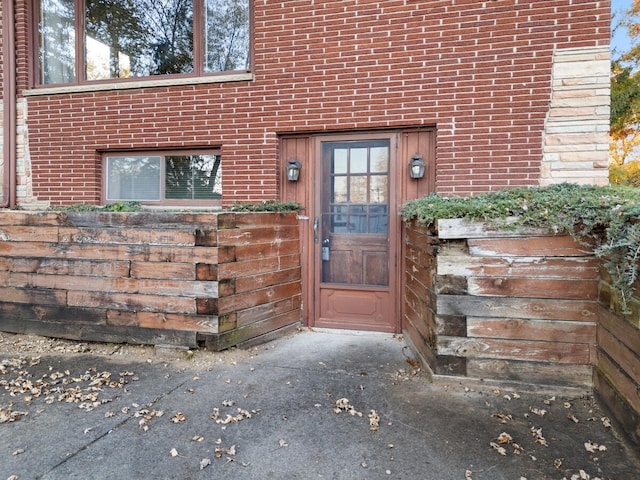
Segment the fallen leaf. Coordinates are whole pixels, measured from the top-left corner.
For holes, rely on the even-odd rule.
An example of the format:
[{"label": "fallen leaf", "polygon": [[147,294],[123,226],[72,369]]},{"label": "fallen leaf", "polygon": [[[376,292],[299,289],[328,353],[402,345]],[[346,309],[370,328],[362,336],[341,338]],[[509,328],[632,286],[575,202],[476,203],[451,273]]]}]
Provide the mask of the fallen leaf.
[{"label": "fallen leaf", "polygon": [[204,437],[200,436],[193,436],[191,440],[195,442],[200,442],[204,441]]},{"label": "fallen leaf", "polygon": [[178,412],[175,416],[170,419],[171,423],[179,423],[185,421],[186,421],[187,418],[186,415],[181,412]]},{"label": "fallen leaf", "polygon": [[602,425],[606,428],[610,428],[611,426],[611,420],[607,417],[606,416],[601,418]]},{"label": "fallen leaf", "polygon": [[506,456],[507,454],[506,450],[502,447],[494,442],[490,442],[490,446],[496,450],[500,455]]},{"label": "fallen leaf", "polygon": [[506,432],[502,432],[498,437],[498,443],[500,444],[504,444],[509,443],[513,440],[511,436],[507,433]]},{"label": "fallen leaf", "polygon": [[603,445],[600,445],[594,442],[590,441],[584,443],[584,446],[587,451],[591,453],[596,453],[600,451],[606,451],[607,447]]},{"label": "fallen leaf", "polygon": [[371,410],[370,414],[368,416],[370,424],[370,431],[374,432],[378,431],[379,427],[380,415],[375,411],[377,410]]},{"label": "fallen leaf", "polygon": [[179,455],[178,451],[174,448],[172,448],[169,453],[173,457],[179,456]]},{"label": "fallen leaf", "polygon": [[557,469],[561,468],[562,464],[563,463],[561,459],[555,459],[554,462],[554,467]]},{"label": "fallen leaf", "polygon": [[472,471],[468,470],[466,470],[465,475],[465,480],[472,480]]},{"label": "fallen leaf", "polygon": [[15,450],[12,454],[14,456],[20,455],[21,454],[25,452],[25,450],[23,449],[19,449]]},{"label": "fallen leaf", "polygon": [[284,440],[282,438],[279,442],[279,446],[282,448],[284,447],[288,447],[288,443]]},{"label": "fallen leaf", "polygon": [[200,466],[200,470],[204,470],[206,467],[211,465],[211,460],[208,458],[204,458],[200,461],[199,468]]},{"label": "fallen leaf", "polygon": [[571,414],[567,416],[567,418],[575,423],[579,423],[579,419],[573,414]]}]

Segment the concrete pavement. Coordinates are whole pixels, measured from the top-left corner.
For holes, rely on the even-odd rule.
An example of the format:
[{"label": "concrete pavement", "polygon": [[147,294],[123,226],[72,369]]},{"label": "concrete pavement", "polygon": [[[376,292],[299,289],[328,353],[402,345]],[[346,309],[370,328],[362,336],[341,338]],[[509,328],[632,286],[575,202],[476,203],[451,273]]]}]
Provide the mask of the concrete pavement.
[{"label": "concrete pavement", "polygon": [[91,343],[74,352],[19,352],[0,341],[0,479],[163,479],[458,479],[640,479],[639,465],[591,396],[574,392],[526,392],[489,385],[465,385],[458,381],[433,383],[406,360],[410,353],[400,336],[307,331],[241,352],[169,354],[133,346],[127,355],[96,354]]}]

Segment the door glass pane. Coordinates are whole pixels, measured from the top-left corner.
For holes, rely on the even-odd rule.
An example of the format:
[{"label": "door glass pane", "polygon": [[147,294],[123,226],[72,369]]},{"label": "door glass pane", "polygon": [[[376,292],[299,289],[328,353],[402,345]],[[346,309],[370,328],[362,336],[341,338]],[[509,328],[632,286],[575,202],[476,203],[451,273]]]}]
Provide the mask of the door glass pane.
[{"label": "door glass pane", "polygon": [[350,192],[349,199],[351,203],[367,203],[368,197],[368,187],[367,183],[368,177],[366,176],[350,176]]},{"label": "door glass pane", "polygon": [[350,156],[350,173],[354,174],[357,173],[367,173],[368,169],[368,157],[369,153],[367,148],[354,148],[350,150],[351,155]]},{"label": "door glass pane", "polygon": [[376,140],[372,141],[326,142],[322,144],[322,178],[319,184],[324,186],[321,196],[322,201],[321,230],[319,235],[321,266],[321,278],[323,283],[355,285],[387,286],[389,270],[389,237],[388,233],[389,197],[389,140]]},{"label": "door glass pane", "polygon": [[334,177],[333,186],[333,203],[346,203],[348,196],[347,182],[348,178],[346,175],[341,177]]},{"label": "door glass pane", "polygon": [[333,174],[344,174],[348,173],[348,149],[336,148],[333,153]]}]

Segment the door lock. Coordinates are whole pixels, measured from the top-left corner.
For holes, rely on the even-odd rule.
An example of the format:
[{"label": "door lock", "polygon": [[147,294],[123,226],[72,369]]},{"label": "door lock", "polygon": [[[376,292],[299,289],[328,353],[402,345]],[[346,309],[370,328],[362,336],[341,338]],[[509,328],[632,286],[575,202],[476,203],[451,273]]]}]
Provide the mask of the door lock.
[{"label": "door lock", "polygon": [[322,245],[322,261],[330,261],[330,238],[329,240],[328,238],[323,240]]},{"label": "door lock", "polygon": [[314,234],[314,241],[315,243],[319,243],[318,231],[319,227],[319,221],[320,223],[319,217],[315,217],[313,226]]}]

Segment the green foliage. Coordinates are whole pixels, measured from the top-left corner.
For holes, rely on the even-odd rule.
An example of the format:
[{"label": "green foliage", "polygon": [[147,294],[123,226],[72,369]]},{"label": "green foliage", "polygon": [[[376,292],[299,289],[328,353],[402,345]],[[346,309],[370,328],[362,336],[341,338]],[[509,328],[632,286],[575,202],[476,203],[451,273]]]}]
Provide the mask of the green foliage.
[{"label": "green foliage", "polygon": [[301,211],[304,207],[298,203],[292,202],[279,202],[272,200],[259,203],[244,203],[236,202],[228,208],[229,211],[240,212],[276,212],[280,213],[285,212],[292,212]]},{"label": "green foliage", "polygon": [[605,261],[623,310],[628,314],[628,301],[632,294],[632,287],[637,278],[640,249],[640,189],[618,186],[607,187],[585,186],[565,183],[546,187],[525,188],[484,193],[470,197],[445,197],[435,194],[405,204],[400,212],[406,221],[414,220],[426,226],[435,225],[436,219],[457,218],[487,222],[491,228],[543,227],[554,233],[568,233],[581,244],[591,247],[596,255]]},{"label": "green foliage", "polygon": [[132,202],[118,201],[120,202],[110,203],[102,206],[81,204],[58,207],[53,208],[53,210],[60,211],[65,211],[88,212],[92,211],[113,212],[132,212],[139,211],[143,208],[139,202]]},{"label": "green foliage", "polygon": [[623,67],[618,61],[613,61],[611,68],[611,98],[610,125],[611,131],[618,131],[626,129],[628,125],[636,122],[640,111],[640,74],[634,72],[630,66]]}]

